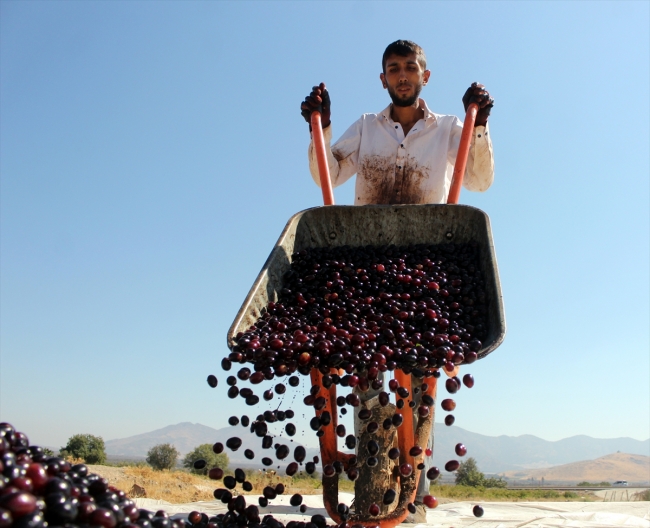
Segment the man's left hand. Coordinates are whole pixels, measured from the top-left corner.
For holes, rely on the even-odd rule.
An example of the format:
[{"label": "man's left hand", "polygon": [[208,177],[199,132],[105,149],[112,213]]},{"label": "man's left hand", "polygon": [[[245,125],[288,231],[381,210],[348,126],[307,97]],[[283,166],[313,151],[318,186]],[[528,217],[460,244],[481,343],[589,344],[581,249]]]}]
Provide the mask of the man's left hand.
[{"label": "man's left hand", "polygon": [[475,126],[485,126],[487,122],[491,110],[494,104],[494,100],[490,96],[484,85],[474,82],[466,91],[462,99],[463,104],[466,112],[471,103],[476,103],[479,108],[475,122]]}]

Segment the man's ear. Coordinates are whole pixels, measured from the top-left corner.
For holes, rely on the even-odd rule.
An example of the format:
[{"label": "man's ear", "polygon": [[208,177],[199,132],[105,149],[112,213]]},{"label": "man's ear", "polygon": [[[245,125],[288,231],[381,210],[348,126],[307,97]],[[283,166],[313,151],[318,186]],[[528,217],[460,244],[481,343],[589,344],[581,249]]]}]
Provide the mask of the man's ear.
[{"label": "man's ear", "polygon": [[428,83],[430,76],[431,73],[430,70],[425,70],[425,72],[423,74],[423,85],[425,85]]},{"label": "man's ear", "polygon": [[387,89],[387,84],[386,82],[384,73],[381,73],[380,75],[380,79],[382,83],[383,88],[386,89]]}]

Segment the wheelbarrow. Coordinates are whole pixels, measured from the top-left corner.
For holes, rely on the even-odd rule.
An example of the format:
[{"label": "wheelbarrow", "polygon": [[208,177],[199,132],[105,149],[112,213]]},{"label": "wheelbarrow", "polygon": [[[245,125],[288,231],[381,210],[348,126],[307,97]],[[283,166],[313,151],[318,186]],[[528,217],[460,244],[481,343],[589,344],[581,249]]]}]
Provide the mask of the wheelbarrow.
[{"label": "wheelbarrow", "polygon": [[[283,276],[290,268],[293,254],[308,248],[330,248],[340,246],[369,246],[454,243],[473,243],[478,246],[488,305],[487,335],[478,354],[480,360],[500,345],[505,335],[505,320],[497,266],[488,215],[476,208],[457,204],[466,163],[477,107],[473,103],[467,111],[448,202],[444,205],[394,205],[334,206],[319,113],[314,111],[311,121],[325,207],[308,208],[290,218],[235,318],[226,338],[231,350],[236,344],[237,334],[248,330],[263,314],[269,303],[277,301],[283,286]],[[399,489],[397,504],[375,517],[358,510],[345,518],[350,525],[377,526],[391,528],[402,522],[408,514],[408,505],[414,501],[421,470],[417,469],[424,454],[414,457],[410,453],[412,446],[426,446],[433,423],[433,412],[414,425],[412,408],[397,409],[404,419],[398,430],[397,444],[400,451],[399,464],[409,463],[414,471],[407,477],[397,476],[396,483]],[[323,374],[316,368],[312,368],[310,374],[312,385],[319,386],[320,394],[328,394],[326,406],[316,412],[317,417],[327,411],[332,420],[319,439],[323,466],[339,461],[346,466],[351,455],[339,451],[336,432],[338,412],[336,401],[336,384],[324,389],[322,382]],[[340,524],[344,519],[338,509],[338,472],[331,476],[323,475],[323,499],[325,508],[332,519]],[[411,392],[411,376],[396,368],[394,375],[399,384]],[[426,378],[426,393],[435,399],[437,385],[435,377]],[[331,373],[340,373],[336,368]]]}]

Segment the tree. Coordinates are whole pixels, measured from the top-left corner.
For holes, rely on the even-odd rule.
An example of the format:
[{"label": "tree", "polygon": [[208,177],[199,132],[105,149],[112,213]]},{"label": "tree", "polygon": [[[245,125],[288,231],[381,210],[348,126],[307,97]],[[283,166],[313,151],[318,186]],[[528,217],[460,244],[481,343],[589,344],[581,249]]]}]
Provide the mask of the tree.
[{"label": "tree", "polygon": [[482,486],[485,480],[485,477],[483,473],[479,471],[476,461],[472,456],[465,461],[461,463],[456,475],[455,481],[457,485],[462,485],[475,487]]},{"label": "tree", "polygon": [[458,485],[462,485],[474,487],[499,488],[503,488],[507,487],[507,483],[502,477],[494,478],[495,477],[486,478],[484,474],[479,470],[475,459],[471,457],[461,464],[457,472],[455,483]]},{"label": "tree", "polygon": [[[215,454],[212,448],[212,444],[207,444],[207,443],[198,446],[184,457],[183,462],[183,466],[190,469],[191,472],[198,474],[207,475],[210,468],[217,467],[226,470],[229,464],[229,459],[226,453]],[[199,460],[205,460],[206,466],[200,469],[194,469],[194,462]]]},{"label": "tree", "polygon": [[149,449],[146,460],[154,469],[158,470],[171,469],[175,467],[178,458],[180,454],[179,451],[171,444],[168,443],[164,444],[159,444]]},{"label": "tree", "polygon": [[104,464],[106,460],[105,445],[102,437],[99,437],[88,434],[78,434],[69,438],[66,446],[60,449],[60,456],[64,457],[68,456],[76,458],[83,459],[88,464]]}]

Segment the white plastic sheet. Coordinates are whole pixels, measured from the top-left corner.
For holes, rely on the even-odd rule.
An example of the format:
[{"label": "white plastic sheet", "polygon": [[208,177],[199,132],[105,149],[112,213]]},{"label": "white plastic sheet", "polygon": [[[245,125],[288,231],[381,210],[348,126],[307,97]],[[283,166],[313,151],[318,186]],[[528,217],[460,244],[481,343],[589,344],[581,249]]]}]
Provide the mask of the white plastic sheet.
[{"label": "white plastic sheet", "polygon": [[[415,525],[420,527],[441,528],[542,528],[565,527],[594,528],[630,527],[639,528],[650,528],[650,502],[482,502],[485,513],[480,519],[473,516],[472,509],[475,503],[463,502],[445,504],[427,512],[427,524]],[[289,504],[290,494],[276,498],[267,508],[260,508],[260,515],[269,513],[285,524],[290,520],[307,521],[314,514],[327,515],[323,506],[321,495],[305,495],[303,503],[309,507],[304,515]],[[184,516],[194,510],[211,515],[227,511],[225,505],[218,501],[173,504],[149,499],[135,499],[137,507],[154,511],[162,509],[173,515]],[[339,499],[349,505],[353,498],[352,494],[340,493]],[[409,528],[414,525],[402,525]]]}]

